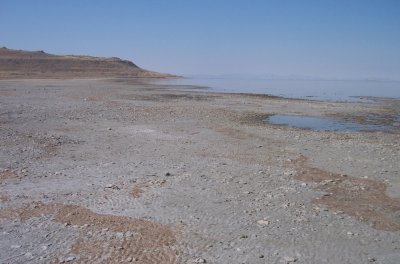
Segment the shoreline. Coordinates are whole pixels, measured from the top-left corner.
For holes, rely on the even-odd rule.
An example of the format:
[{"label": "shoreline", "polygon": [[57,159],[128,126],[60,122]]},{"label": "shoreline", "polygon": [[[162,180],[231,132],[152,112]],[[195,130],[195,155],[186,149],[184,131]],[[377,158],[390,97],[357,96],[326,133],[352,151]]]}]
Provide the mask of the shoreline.
[{"label": "shoreline", "polygon": [[[365,101],[353,101],[320,99],[309,99],[310,96],[300,97],[288,97],[264,93],[248,92],[234,92],[230,91],[224,92],[208,86],[184,84],[174,85],[176,84],[165,84],[159,83],[159,84],[148,82],[147,85],[152,86],[156,85],[167,90],[171,87],[175,87],[173,91],[201,93],[209,93],[221,95],[230,95],[262,97],[281,99],[295,101],[319,102],[326,103],[343,103],[358,104],[378,103],[381,101],[400,102],[400,98],[395,97],[365,96],[349,96],[351,97],[360,99]],[[0,82],[13,81],[81,81],[87,80],[92,81],[109,81],[113,82],[136,81],[140,80],[147,81],[159,80],[178,79],[187,78],[183,76],[167,76],[165,77],[103,77],[105,78],[97,77],[89,77],[85,78],[81,77],[75,78],[30,78],[8,79],[0,79]]]}]

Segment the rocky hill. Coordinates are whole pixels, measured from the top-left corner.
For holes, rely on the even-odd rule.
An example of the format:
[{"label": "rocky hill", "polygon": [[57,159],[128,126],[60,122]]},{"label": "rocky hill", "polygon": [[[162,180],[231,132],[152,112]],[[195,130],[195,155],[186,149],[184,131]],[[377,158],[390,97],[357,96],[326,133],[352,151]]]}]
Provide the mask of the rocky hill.
[{"label": "rocky hill", "polygon": [[65,56],[49,54],[42,51],[33,51],[14,50],[2,47],[0,50],[0,79],[6,79],[53,78],[57,79],[70,78],[110,78],[114,77],[118,78],[143,77],[156,78],[177,77],[173,75],[154,72],[142,69],[130,61],[117,58],[108,58],[85,56],[65,55]]}]

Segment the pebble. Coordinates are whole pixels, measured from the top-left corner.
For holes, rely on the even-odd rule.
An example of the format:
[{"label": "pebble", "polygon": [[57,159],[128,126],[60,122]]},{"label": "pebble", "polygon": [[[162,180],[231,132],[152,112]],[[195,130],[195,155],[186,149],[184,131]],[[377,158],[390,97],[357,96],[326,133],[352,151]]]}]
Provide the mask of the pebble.
[{"label": "pebble", "polygon": [[202,258],[196,258],[194,261],[194,263],[206,263],[206,260]]},{"label": "pebble", "polygon": [[120,187],[116,186],[118,185],[112,184],[108,184],[103,188],[109,188],[117,190],[120,190]]},{"label": "pebble", "polygon": [[70,262],[76,259],[76,257],[72,256],[68,257],[65,259],[65,262]]},{"label": "pebble", "polygon": [[21,245],[12,245],[11,247],[12,249],[16,249],[21,248]]},{"label": "pebble", "polygon": [[286,262],[284,263],[293,263],[297,261],[297,259],[293,257],[286,256],[282,259]]},{"label": "pebble", "polygon": [[266,220],[259,220],[256,222],[260,225],[269,225],[270,223],[270,221]]}]

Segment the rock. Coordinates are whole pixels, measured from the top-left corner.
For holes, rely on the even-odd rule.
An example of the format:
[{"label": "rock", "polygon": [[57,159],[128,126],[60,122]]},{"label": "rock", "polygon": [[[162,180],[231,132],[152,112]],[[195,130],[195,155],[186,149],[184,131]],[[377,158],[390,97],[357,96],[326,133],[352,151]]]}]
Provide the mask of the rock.
[{"label": "rock", "polygon": [[259,257],[260,258],[264,258],[264,255],[260,254]]},{"label": "rock", "polygon": [[262,225],[269,225],[270,223],[270,221],[266,220],[259,220],[258,219],[257,224]]},{"label": "rock", "polygon": [[70,256],[66,258],[65,261],[66,262],[70,262],[75,260],[77,258],[74,256]]},{"label": "rock", "polygon": [[127,231],[124,235],[126,237],[133,237],[133,233],[131,231]]},{"label": "rock", "polygon": [[21,248],[21,245],[11,245],[12,250],[13,249],[16,249]]},{"label": "rock", "polygon": [[165,176],[171,176],[173,175],[169,172],[167,172],[166,171]]},{"label": "rock", "polygon": [[377,259],[373,257],[369,257],[368,260],[370,262],[375,262],[376,260]]},{"label": "rock", "polygon": [[194,263],[206,263],[206,260],[202,258],[196,258],[194,261]]},{"label": "rock", "polygon": [[293,263],[297,261],[297,259],[293,257],[286,256],[282,259],[286,262],[284,263]]},{"label": "rock", "polygon": [[121,190],[119,189],[121,188],[116,185],[112,184],[108,184],[103,188],[108,188],[116,190]]}]

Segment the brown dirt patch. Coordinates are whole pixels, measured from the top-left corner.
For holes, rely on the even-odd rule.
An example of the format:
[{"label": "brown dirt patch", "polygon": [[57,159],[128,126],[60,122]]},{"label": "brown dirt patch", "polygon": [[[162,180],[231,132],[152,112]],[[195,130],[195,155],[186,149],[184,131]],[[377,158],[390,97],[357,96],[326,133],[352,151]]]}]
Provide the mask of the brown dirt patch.
[{"label": "brown dirt patch", "polygon": [[234,121],[238,121],[241,124],[251,126],[265,126],[265,121],[264,121],[269,115],[265,113],[249,112],[246,112],[242,113],[236,113],[236,118],[232,120]]},{"label": "brown dirt patch", "polygon": [[138,184],[137,184],[135,185],[134,185],[130,193],[134,198],[138,198],[144,193],[143,186],[142,186]]},{"label": "brown dirt patch", "polygon": [[17,174],[13,171],[7,169],[5,170],[0,172],[0,183],[7,179],[17,178]]},{"label": "brown dirt patch", "polygon": [[138,183],[134,184],[130,193],[134,198],[139,198],[144,193],[146,189],[154,187],[160,187],[166,183],[166,180],[151,180],[153,181],[149,181],[142,183]]},{"label": "brown dirt patch", "polygon": [[[90,210],[76,205],[54,204],[45,204],[41,202],[34,202],[22,208],[11,208],[0,210],[0,218],[27,220],[34,217],[38,217],[42,215],[52,215],[55,221],[61,223],[65,223],[67,229],[70,226],[76,226],[80,227],[81,235],[74,243],[68,254],[74,254],[79,256],[73,263],[124,263],[131,259],[135,259],[140,263],[148,264],[153,263],[178,263],[177,257],[179,253],[177,243],[177,231],[167,226],[152,222],[139,219],[135,219],[124,216],[119,216],[96,213]],[[115,236],[104,236],[86,235],[90,232],[100,232],[98,231],[110,232],[114,232]],[[63,259],[59,255],[58,259]]]},{"label": "brown dirt patch", "polygon": [[307,182],[314,182],[319,184],[317,189],[328,193],[326,195],[315,200],[316,203],[325,205],[330,208],[341,211],[347,214],[355,217],[359,220],[369,223],[375,229],[390,231],[400,231],[400,199],[396,198],[392,198],[386,195],[386,184],[381,182],[369,179],[364,179],[341,175],[324,171],[317,168],[310,167],[307,163],[307,158],[302,156],[294,162],[296,168],[298,173],[293,178]]},{"label": "brown dirt patch", "polygon": [[7,193],[1,192],[0,193],[0,202],[6,202],[10,200],[10,199]]}]

